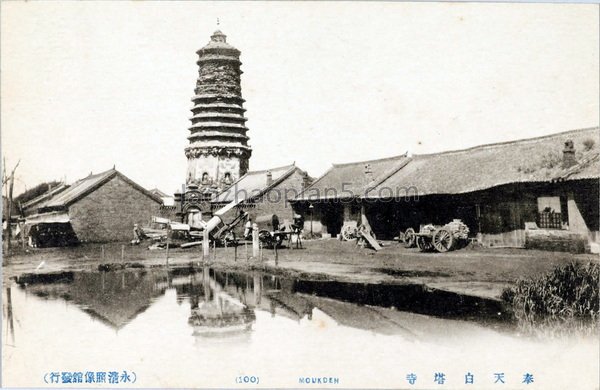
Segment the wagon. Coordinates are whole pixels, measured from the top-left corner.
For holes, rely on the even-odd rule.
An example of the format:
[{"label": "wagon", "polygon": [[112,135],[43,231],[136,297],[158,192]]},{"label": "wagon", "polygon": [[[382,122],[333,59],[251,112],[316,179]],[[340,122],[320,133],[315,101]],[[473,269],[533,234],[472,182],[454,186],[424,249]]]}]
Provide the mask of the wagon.
[{"label": "wagon", "polygon": [[358,224],[356,221],[348,221],[343,224],[341,231],[341,235],[344,241],[350,241],[355,239],[359,237]]},{"label": "wagon", "polygon": [[273,248],[282,246],[285,240],[291,249],[292,237],[296,236],[296,248],[301,247],[301,233],[300,220],[295,217],[295,223],[286,230],[285,221],[284,224],[280,224],[278,216],[275,214],[270,214],[266,215],[263,215],[256,218],[256,224],[258,228],[258,237],[263,246]]},{"label": "wagon", "polygon": [[411,227],[404,234],[404,242],[407,247],[415,245],[423,252],[430,251],[445,252],[464,247],[468,242],[468,237],[469,229],[461,220],[455,220],[443,226],[438,226],[430,224],[422,226],[417,234]]}]

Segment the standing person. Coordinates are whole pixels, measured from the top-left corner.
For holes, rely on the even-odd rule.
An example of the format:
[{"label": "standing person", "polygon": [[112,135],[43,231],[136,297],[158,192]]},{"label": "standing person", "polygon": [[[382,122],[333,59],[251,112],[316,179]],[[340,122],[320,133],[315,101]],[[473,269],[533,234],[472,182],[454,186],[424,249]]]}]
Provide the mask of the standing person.
[{"label": "standing person", "polygon": [[139,245],[142,239],[142,236],[140,228],[139,228],[137,223],[135,223],[133,229],[133,237],[132,244],[134,245]]},{"label": "standing person", "polygon": [[251,238],[252,230],[253,230],[252,225],[252,219],[250,218],[249,217],[245,225],[244,234],[244,238],[247,239]]}]

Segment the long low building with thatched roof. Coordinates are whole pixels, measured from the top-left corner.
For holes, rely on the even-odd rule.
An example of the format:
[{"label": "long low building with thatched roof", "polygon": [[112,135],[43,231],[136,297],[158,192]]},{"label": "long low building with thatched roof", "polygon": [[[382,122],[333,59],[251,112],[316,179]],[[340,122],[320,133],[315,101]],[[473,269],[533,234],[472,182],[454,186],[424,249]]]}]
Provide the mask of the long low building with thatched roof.
[{"label": "long low building with thatched roof", "polygon": [[[417,230],[424,224],[444,224],[458,218],[467,224],[473,236],[477,236],[481,243],[492,246],[527,246],[528,235],[557,237],[578,235],[590,244],[599,242],[599,186],[600,182],[599,131],[599,127],[569,131],[536,138],[478,146],[469,149],[351,164],[356,169],[344,171],[345,165],[336,165],[297,198],[296,207],[300,210],[314,209],[326,210],[319,218],[324,232],[334,235],[340,232],[344,224],[356,220],[362,206],[376,235],[381,238],[392,238],[409,227]],[[337,189],[346,183],[361,183],[352,200],[344,196],[323,196],[324,192],[333,193],[331,189],[312,187],[324,184]],[[370,167],[377,164],[380,170],[374,176]],[[345,184],[349,188],[358,188],[353,184]],[[526,232],[526,225],[531,232]]]}]

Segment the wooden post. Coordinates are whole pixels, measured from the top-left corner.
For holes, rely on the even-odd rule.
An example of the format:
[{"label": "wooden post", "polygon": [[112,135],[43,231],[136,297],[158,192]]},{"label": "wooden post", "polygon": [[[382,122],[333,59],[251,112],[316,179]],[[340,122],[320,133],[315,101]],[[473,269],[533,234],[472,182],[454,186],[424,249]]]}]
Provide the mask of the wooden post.
[{"label": "wooden post", "polygon": [[234,262],[237,262],[237,242],[234,242]]},{"label": "wooden post", "polygon": [[[168,270],[169,264],[169,256],[170,244],[172,237],[172,229],[170,224],[167,225],[166,244],[166,266]],[[167,269],[167,273],[168,275],[168,271]]]},{"label": "wooden post", "polygon": [[213,261],[215,261],[216,257],[216,240],[213,240]]},{"label": "wooden post", "polygon": [[166,248],[166,265],[168,268],[169,264],[169,242],[167,239]]},{"label": "wooden post", "polygon": [[14,345],[15,341],[14,330],[14,322],[13,318],[12,302],[11,287],[7,287],[6,289],[7,303],[7,313],[9,325],[9,329],[10,331],[12,344]]},{"label": "wooden post", "polygon": [[274,245],[275,264],[277,267],[278,263],[278,257],[277,242],[275,242]]},{"label": "wooden post", "polygon": [[22,250],[25,251],[25,224],[23,223],[21,224],[20,225],[20,230],[22,246]]},{"label": "wooden post", "polygon": [[124,260],[124,252],[125,246],[123,245],[121,245],[121,262],[125,261]]},{"label": "wooden post", "polygon": [[248,261],[249,257],[249,255],[247,243],[248,242],[244,241],[245,253],[246,257],[246,261]]},{"label": "wooden post", "polygon": [[260,305],[262,292],[261,287],[262,278],[261,278],[260,274],[254,272],[253,277],[253,284],[254,302],[256,306]]},{"label": "wooden post", "polygon": [[259,259],[262,263],[263,259],[263,246],[261,242],[259,245]]},{"label": "wooden post", "polygon": [[258,226],[255,222],[253,225],[252,235],[253,255],[254,259],[258,259],[260,253],[259,242]]},{"label": "wooden post", "polygon": [[209,234],[206,228],[203,232],[203,260],[208,259],[209,257],[210,249]]},{"label": "wooden post", "polygon": [[105,258],[105,250],[104,245],[101,245],[101,253],[102,259],[104,262]]}]

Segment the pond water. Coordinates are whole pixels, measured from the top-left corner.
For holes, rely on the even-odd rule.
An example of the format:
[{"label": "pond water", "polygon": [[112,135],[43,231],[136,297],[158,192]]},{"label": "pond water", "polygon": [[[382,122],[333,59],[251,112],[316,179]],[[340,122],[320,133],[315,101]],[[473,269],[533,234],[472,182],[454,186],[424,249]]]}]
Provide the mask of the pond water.
[{"label": "pond water", "polygon": [[[595,388],[598,382],[598,338],[571,338],[538,340],[519,335],[500,302],[426,289],[420,286],[391,286],[293,280],[257,273],[231,273],[202,268],[194,270],[141,269],[110,272],[66,272],[58,275],[23,278],[3,288],[3,386],[63,387],[67,386],[146,387],[244,387],[244,376],[259,378],[251,387],[304,387],[471,388],[465,382],[465,374],[471,373],[478,388],[499,388],[496,373],[501,373],[507,388]],[[135,373],[135,383],[103,384],[83,382],[71,385],[47,383],[52,372],[124,372]],[[306,385],[299,378],[335,378],[338,383]],[[445,385],[434,383],[435,373],[444,373]],[[533,375],[534,384],[521,383],[526,372]],[[407,380],[407,374],[415,374],[417,379],[413,386]]]}]

